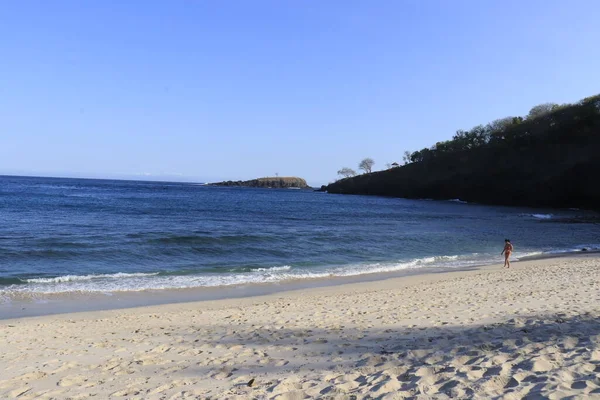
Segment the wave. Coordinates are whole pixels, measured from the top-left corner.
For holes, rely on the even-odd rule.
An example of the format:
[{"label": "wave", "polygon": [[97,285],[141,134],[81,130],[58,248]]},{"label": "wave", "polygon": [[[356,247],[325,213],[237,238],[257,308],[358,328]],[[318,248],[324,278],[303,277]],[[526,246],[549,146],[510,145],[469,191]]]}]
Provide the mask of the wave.
[{"label": "wave", "polygon": [[289,265],[276,266],[265,268],[258,268],[243,272],[182,274],[177,272],[124,273],[89,275],[68,275],[56,277],[19,279],[20,285],[14,281],[3,283],[14,283],[0,290],[0,294],[15,293],[50,294],[73,292],[100,292],[104,293],[130,291],[194,288],[282,282],[287,281],[324,278],[357,276],[367,274],[391,272],[428,267],[443,267],[447,268],[478,264],[485,264],[485,261],[468,256],[448,255],[450,256],[432,256],[397,262],[360,264],[311,268],[294,267]]},{"label": "wave", "polygon": [[552,219],[553,217],[553,215],[551,214],[530,214],[531,217],[538,219],[545,219],[543,220]]},{"label": "wave", "polygon": [[597,213],[573,214],[551,214],[535,213],[533,214],[520,214],[521,217],[543,221],[550,222],[555,222],[569,224],[583,223],[587,223],[596,224],[600,222],[600,217]]},{"label": "wave", "polygon": [[593,252],[600,251],[600,244],[583,244],[565,248],[549,249],[542,251],[533,251],[521,253],[518,253],[517,260],[524,259],[531,257],[542,256],[548,256],[564,254],[586,252]]},{"label": "wave", "polygon": [[245,243],[260,242],[266,240],[274,240],[264,235],[231,235],[213,236],[191,235],[173,235],[171,236],[167,236],[155,238],[149,238],[148,243],[154,243],[175,245],[179,244],[184,245],[196,244],[194,245],[213,244],[234,244]]},{"label": "wave", "polygon": [[[77,256],[79,254],[78,251],[71,249],[67,250],[45,249],[39,250],[27,250],[18,252],[16,251],[6,251],[5,254],[13,256],[26,257],[48,259],[52,259],[69,258]],[[65,247],[70,247],[69,245]]]},{"label": "wave", "polygon": [[120,273],[110,274],[88,275],[69,275],[47,278],[39,278],[19,279],[23,282],[30,283],[61,283],[70,282],[89,281],[101,279],[116,279],[138,277],[142,277],[155,276],[159,274],[158,272],[152,273]]},{"label": "wave", "polygon": [[[0,277],[0,287],[10,285],[16,285],[25,283],[22,279],[15,277]],[[0,291],[1,293],[1,289]]]},{"label": "wave", "polygon": [[450,199],[447,201],[454,202],[464,204],[468,204],[468,202],[466,201],[461,200],[457,198],[458,199]]},{"label": "wave", "polygon": [[590,251],[599,251],[600,249],[600,244],[582,244],[580,245],[574,246],[570,248],[549,250],[544,253],[548,254],[555,254],[572,253]]},{"label": "wave", "polygon": [[542,251],[532,251],[528,252],[522,252],[518,253],[515,257],[516,260],[520,260],[525,259],[531,257],[542,256],[540,255],[546,254]]},{"label": "wave", "polygon": [[[176,271],[125,273],[82,275],[67,275],[54,277],[0,278],[0,303],[4,301],[1,297],[23,294],[38,295],[80,292],[81,293],[104,293],[193,288],[229,286],[271,283],[290,281],[339,277],[348,277],[380,273],[392,273],[402,271],[425,269],[433,270],[462,268],[502,262],[496,254],[484,253],[473,253],[461,255],[447,255],[431,256],[393,262],[364,263],[347,265],[303,267],[288,265],[254,268],[245,268],[241,270],[223,269],[219,272]],[[567,249],[552,249],[544,251],[524,250],[518,254],[517,259],[544,254],[553,254],[580,251],[585,248],[589,251],[600,250],[600,244],[586,244]]]},{"label": "wave", "polygon": [[33,185],[38,188],[49,189],[64,190],[62,189],[75,190],[88,190],[88,188],[78,184],[71,185],[63,184],[59,184],[55,183],[57,184],[41,184]]},{"label": "wave", "polygon": [[452,255],[448,256],[435,256],[419,258],[404,262],[392,263],[377,263],[353,266],[335,270],[335,274],[329,276],[354,276],[367,274],[395,272],[410,269],[416,269],[426,267],[438,267],[443,268],[460,267],[470,265],[474,263],[484,264],[483,260],[478,260],[469,255],[465,256]]},{"label": "wave", "polygon": [[267,268],[258,268],[252,271],[257,272],[270,272],[283,271],[287,271],[291,270],[292,267],[288,265],[284,265],[286,266],[275,267]]}]

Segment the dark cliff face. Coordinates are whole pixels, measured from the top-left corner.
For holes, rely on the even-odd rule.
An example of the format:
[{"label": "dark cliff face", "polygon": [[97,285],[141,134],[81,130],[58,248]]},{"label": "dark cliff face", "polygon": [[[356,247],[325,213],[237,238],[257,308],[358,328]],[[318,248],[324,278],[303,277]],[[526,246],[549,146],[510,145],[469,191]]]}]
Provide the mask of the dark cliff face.
[{"label": "dark cliff face", "polygon": [[341,180],[327,186],[328,193],[381,195],[410,198],[459,199],[470,202],[504,205],[519,205],[539,207],[573,207],[600,209],[600,100],[588,107],[573,106],[552,114],[547,117],[518,125],[504,132],[502,138],[475,148],[441,152],[420,161],[401,167]]},{"label": "dark cliff face", "polygon": [[304,179],[296,177],[268,177],[245,181],[228,181],[213,183],[210,185],[221,186],[255,187],[260,188],[292,188],[309,189],[309,187]]}]

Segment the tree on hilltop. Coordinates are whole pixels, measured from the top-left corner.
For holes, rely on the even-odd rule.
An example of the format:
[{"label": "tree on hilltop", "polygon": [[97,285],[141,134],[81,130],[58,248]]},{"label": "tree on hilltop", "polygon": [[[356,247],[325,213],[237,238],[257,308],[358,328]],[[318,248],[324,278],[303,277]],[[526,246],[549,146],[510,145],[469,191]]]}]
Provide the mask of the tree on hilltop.
[{"label": "tree on hilltop", "polygon": [[373,159],[371,158],[365,158],[359,163],[358,168],[366,173],[370,173],[372,172],[372,168],[375,163]]},{"label": "tree on hilltop", "polygon": [[347,178],[352,177],[356,175],[356,173],[353,169],[345,167],[336,172],[338,173],[337,174],[342,176],[343,178]]},{"label": "tree on hilltop", "polygon": [[535,106],[531,108],[527,117],[528,120],[540,117],[548,114],[555,110],[559,107],[559,105],[555,103],[544,103]]}]

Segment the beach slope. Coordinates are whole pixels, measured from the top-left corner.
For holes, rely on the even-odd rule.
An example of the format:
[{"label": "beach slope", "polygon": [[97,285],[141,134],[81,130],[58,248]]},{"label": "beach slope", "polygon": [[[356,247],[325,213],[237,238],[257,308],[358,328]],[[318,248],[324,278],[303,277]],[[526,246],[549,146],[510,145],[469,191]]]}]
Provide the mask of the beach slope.
[{"label": "beach slope", "polygon": [[231,300],[166,305],[132,309],[58,315],[0,321],[0,398],[37,399],[125,398],[129,399],[232,398],[246,399],[363,398],[522,398],[600,397],[600,259],[592,256],[516,262],[509,271],[496,266],[475,270],[417,276]]}]

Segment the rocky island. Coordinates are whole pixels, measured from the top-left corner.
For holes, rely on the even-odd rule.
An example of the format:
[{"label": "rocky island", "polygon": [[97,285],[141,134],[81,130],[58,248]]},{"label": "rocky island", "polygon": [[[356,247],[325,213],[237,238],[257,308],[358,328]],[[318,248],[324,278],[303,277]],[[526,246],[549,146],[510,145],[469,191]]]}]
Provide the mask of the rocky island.
[{"label": "rocky island", "polygon": [[282,188],[305,189],[311,189],[311,188],[304,179],[296,177],[266,177],[244,181],[226,181],[209,184],[212,186],[229,186],[244,187],[267,188]]}]

